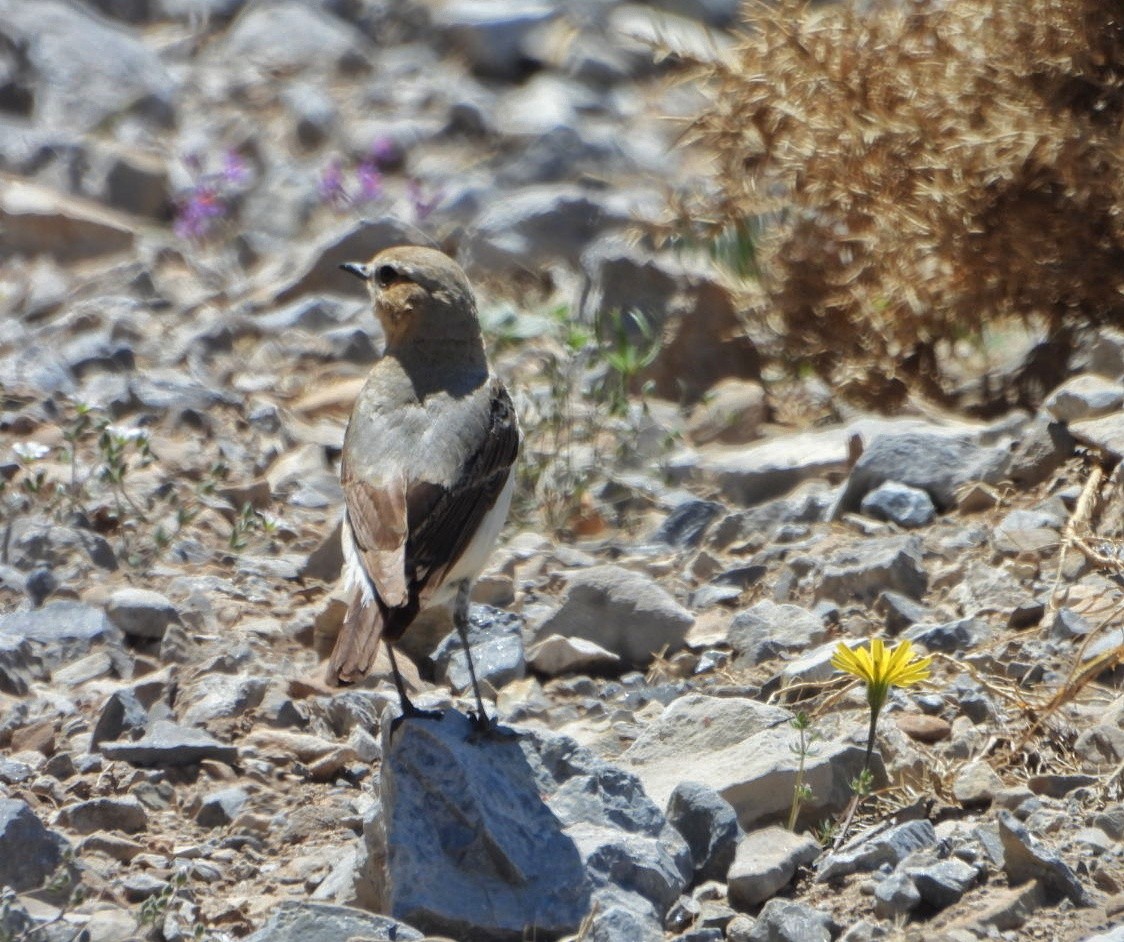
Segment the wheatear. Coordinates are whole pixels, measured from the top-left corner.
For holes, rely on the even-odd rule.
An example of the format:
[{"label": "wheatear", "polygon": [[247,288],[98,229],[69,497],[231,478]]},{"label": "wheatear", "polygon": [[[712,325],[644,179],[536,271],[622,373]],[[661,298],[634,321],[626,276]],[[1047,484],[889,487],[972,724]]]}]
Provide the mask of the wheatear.
[{"label": "wheatear", "polygon": [[360,680],[372,667],[380,639],[385,641],[404,717],[424,714],[409,701],[392,647],[423,609],[453,602],[454,623],[465,647],[481,725],[487,721],[471,658],[467,633],[469,596],[473,579],[484,566],[507,515],[514,487],[514,465],[521,436],[509,394],[487,363],[473,291],[462,269],[446,255],[424,247],[395,247],[379,253],[369,264],[347,263],[341,267],[366,281],[386,337],[385,354],[374,366],[355,404],[345,437],[340,471],[346,507],[343,532],[346,577],[353,588],[353,598],[330,660],[329,677],[344,683]]}]

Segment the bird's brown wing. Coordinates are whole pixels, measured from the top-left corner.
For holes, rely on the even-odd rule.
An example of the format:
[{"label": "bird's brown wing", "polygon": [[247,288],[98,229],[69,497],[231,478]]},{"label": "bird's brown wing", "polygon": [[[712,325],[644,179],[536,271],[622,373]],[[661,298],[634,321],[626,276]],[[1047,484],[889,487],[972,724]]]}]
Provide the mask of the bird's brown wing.
[{"label": "bird's brown wing", "polygon": [[[406,546],[406,571],[410,579],[409,595],[423,610],[427,599],[442,583],[446,575],[457,563],[506,485],[519,450],[520,435],[514,408],[506,390],[498,380],[493,380],[488,425],[480,445],[465,464],[462,475],[453,486],[447,488],[425,483],[409,495],[410,511],[410,531]],[[426,505],[425,509],[415,514],[415,505]]]},{"label": "bird's brown wing", "polygon": [[408,600],[406,572],[406,551],[408,535],[407,484],[405,478],[400,476],[387,483],[376,484],[354,476],[345,456],[341,469],[341,481],[344,493],[348,520],[360,558],[378,596],[388,607],[405,605]]},{"label": "bird's brown wing", "polygon": [[354,476],[346,459],[341,466],[341,478],[345,495],[346,512],[342,538],[353,546],[373,592],[375,605],[364,601],[365,592],[356,587],[331,655],[328,676],[330,680],[349,683],[361,680],[371,668],[377,655],[379,642],[387,624],[388,604],[400,605],[408,602],[404,560],[407,534],[406,489],[404,479],[396,479],[387,485],[377,486]]}]

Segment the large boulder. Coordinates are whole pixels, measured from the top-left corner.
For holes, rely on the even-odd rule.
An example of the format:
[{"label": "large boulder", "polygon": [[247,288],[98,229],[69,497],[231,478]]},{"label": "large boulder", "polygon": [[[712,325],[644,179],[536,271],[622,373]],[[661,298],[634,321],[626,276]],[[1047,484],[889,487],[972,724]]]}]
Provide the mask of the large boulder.
[{"label": "large boulder", "polygon": [[661,919],[681,893],[691,873],[690,851],[633,775],[608,764],[567,737],[534,731],[475,733],[469,718],[450,710],[440,720],[416,719],[384,724],[381,800],[384,812],[367,835],[366,868],[381,910],[424,931],[465,940],[521,940],[532,928],[538,938],[547,939],[574,932],[593,907],[620,920],[623,912],[658,936]]},{"label": "large boulder", "polygon": [[23,63],[28,74],[23,78],[32,93],[31,119],[40,127],[54,128],[80,135],[127,111],[137,112],[161,126],[173,124],[176,84],[156,53],[150,49],[130,30],[112,25],[86,11],[82,5],[50,0],[0,0],[0,38],[24,50]]},{"label": "large boulder", "polygon": [[555,635],[587,639],[614,653],[633,666],[644,666],[661,650],[673,651],[682,646],[685,635],[694,622],[694,617],[661,586],[648,576],[614,565],[602,565],[580,571],[571,577],[560,608],[542,622],[536,630],[536,641]]},{"label": "large boulder", "polygon": [[[760,380],[760,359],[754,343],[746,336],[732,293],[716,279],[704,276],[666,256],[656,256],[616,239],[606,239],[590,248],[581,258],[587,277],[578,306],[582,317],[596,326],[600,335],[608,337],[621,327],[613,318],[625,318],[624,327],[633,343],[658,342],[659,348],[650,364],[636,378],[637,384],[651,383],[656,394],[669,400],[696,402],[718,381],[732,377],[745,380]],[[637,318],[644,320],[653,339],[647,340]]]}]

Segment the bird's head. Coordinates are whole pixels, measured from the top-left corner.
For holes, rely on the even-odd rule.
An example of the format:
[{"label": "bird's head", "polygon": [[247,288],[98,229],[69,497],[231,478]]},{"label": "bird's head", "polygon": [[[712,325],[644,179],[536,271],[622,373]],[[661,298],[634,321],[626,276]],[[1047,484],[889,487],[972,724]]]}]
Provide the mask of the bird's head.
[{"label": "bird's head", "polygon": [[374,310],[386,333],[388,345],[427,339],[453,339],[478,336],[479,332],[474,296],[466,275],[458,264],[442,252],[424,247],[402,246],[383,250],[366,263],[344,263],[339,267],[365,281],[372,298]]}]

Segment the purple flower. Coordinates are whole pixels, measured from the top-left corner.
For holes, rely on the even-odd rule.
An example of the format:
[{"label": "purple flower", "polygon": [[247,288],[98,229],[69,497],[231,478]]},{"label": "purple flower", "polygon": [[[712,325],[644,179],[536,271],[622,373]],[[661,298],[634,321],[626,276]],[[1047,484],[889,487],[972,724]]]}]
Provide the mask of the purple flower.
[{"label": "purple flower", "polygon": [[210,232],[215,222],[225,217],[227,210],[226,202],[212,187],[205,185],[197,185],[190,190],[184,198],[179,201],[173,228],[176,235],[181,238],[197,240],[206,237]]},{"label": "purple flower", "polygon": [[368,160],[359,165],[356,172],[359,188],[357,202],[369,202],[379,199],[383,193],[383,180],[382,175],[373,160]]},{"label": "purple flower", "polygon": [[377,168],[384,168],[396,164],[401,158],[400,150],[396,141],[388,135],[379,135],[372,143],[370,150],[370,158]]},{"label": "purple flower", "polygon": [[343,176],[342,165],[338,159],[333,159],[322,171],[318,186],[319,196],[322,202],[331,203],[338,207],[345,206],[350,200],[343,184]]},{"label": "purple flower", "polygon": [[226,184],[237,185],[244,183],[249,178],[249,170],[245,158],[235,150],[231,149],[226,152],[221,173],[221,178]]},{"label": "purple flower", "polygon": [[412,178],[407,185],[407,194],[412,206],[416,221],[424,221],[440,203],[444,195],[443,189],[439,188],[427,196],[420,182]]}]

